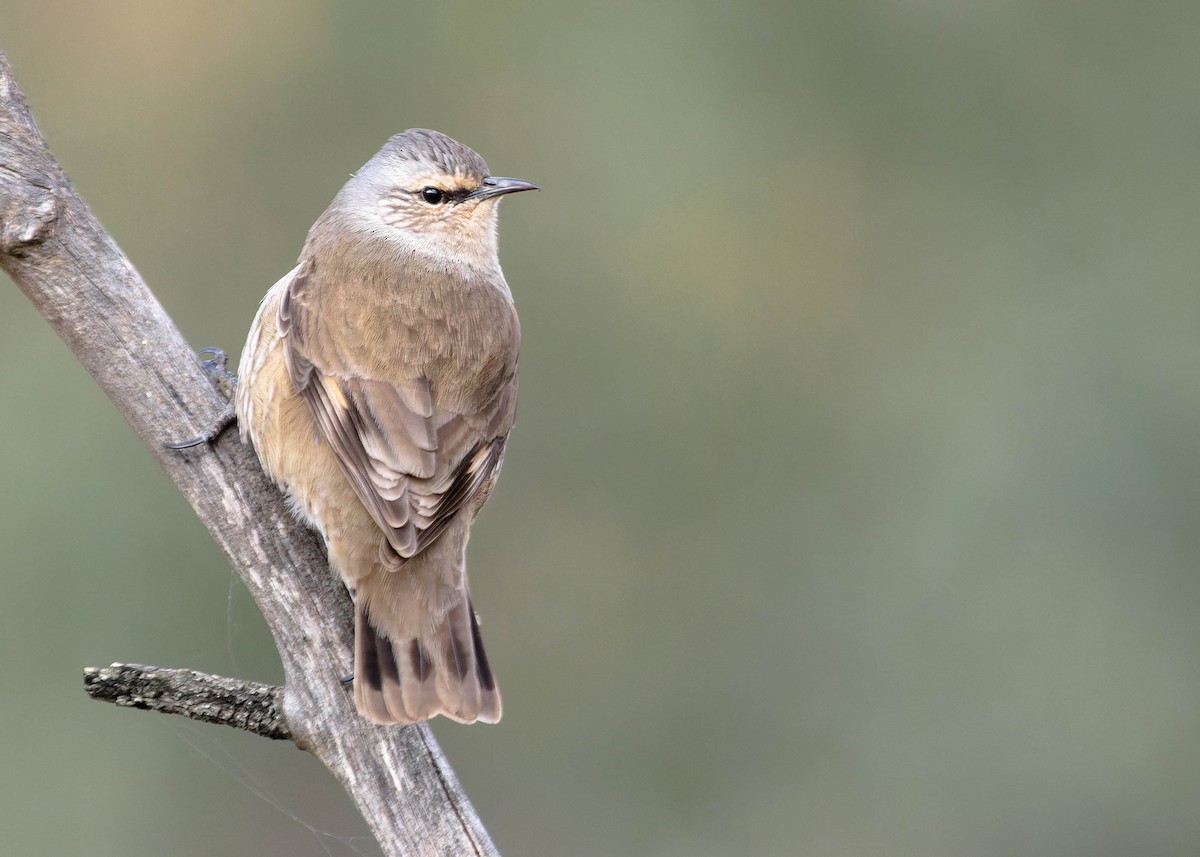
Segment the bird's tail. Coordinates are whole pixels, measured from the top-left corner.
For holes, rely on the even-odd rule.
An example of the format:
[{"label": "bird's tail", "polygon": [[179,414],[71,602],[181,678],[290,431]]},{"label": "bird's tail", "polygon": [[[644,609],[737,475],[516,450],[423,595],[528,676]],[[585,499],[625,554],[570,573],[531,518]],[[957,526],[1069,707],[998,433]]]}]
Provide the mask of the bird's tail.
[{"label": "bird's tail", "polygon": [[462,598],[447,612],[437,626],[418,635],[388,634],[371,617],[369,604],[359,600],[356,610],[355,702],[360,713],[369,720],[383,724],[405,724],[419,722],[440,714],[462,723],[497,723],[501,715],[501,699],[484,650],[478,624],[469,598],[464,592]]}]

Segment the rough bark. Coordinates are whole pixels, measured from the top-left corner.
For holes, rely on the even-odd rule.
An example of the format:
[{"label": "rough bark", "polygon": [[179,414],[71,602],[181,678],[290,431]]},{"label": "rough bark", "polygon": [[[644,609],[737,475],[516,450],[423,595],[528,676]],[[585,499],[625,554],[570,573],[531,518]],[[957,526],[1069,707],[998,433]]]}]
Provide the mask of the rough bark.
[{"label": "rough bark", "polygon": [[[248,588],[271,629],[284,667],[285,687],[269,693],[281,700],[283,724],[294,743],[316,755],[347,788],[388,855],[498,854],[426,725],[378,728],[359,717],[340,677],[348,672],[352,657],[352,609],[346,592],[330,573],[319,541],[294,521],[279,493],[263,474],[250,450],[228,431],[213,444],[181,452],[164,449],[163,442],[200,435],[227,403],[201,369],[191,349],[128,260],[72,188],[67,176],[49,153],[5,58],[0,54],[0,264],[98,382],[213,535]],[[235,708],[224,712],[231,726],[256,720]],[[193,679],[212,690],[220,680],[193,673]],[[104,670],[90,672],[87,681],[95,686]]]},{"label": "rough bark", "polygon": [[85,690],[91,698],[120,706],[180,715],[203,722],[231,726],[274,740],[291,740],[291,734],[283,714],[283,688],[184,669],[173,669],[118,663],[105,668],[86,668],[84,672]]}]

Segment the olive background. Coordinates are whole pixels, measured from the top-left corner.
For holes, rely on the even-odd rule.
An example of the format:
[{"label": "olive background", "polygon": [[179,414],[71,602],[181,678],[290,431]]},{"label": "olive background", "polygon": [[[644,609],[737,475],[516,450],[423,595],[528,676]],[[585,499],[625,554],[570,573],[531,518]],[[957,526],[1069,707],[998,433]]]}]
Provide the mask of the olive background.
[{"label": "olive background", "polygon": [[[506,705],[499,727],[435,723],[437,735],[502,852],[511,855],[1188,855],[1200,849],[1200,579],[1200,293],[1200,50],[1200,6],[1190,3],[916,0],[830,3],[649,0],[643,3],[19,2],[0,0],[0,41],[53,152],[192,343],[238,353],[260,297],[293,263],[308,228],[346,178],[397,130],[435,127],[479,150],[496,174],[532,179],[545,189],[504,202],[500,254],[523,320],[521,406],[503,477],[471,540],[472,587]],[[378,854],[348,798],[316,762],[289,745],[94,703],[82,693],[81,668],[127,660],[280,681],[277,656],[257,611],[201,526],[112,407],[20,293],[4,280],[0,315],[0,851],[36,855]]]}]

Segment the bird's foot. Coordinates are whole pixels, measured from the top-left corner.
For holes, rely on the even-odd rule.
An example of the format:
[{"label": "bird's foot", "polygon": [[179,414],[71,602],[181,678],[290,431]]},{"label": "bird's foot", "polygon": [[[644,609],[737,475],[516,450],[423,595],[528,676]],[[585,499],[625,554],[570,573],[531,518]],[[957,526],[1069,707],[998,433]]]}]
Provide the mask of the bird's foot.
[{"label": "bird's foot", "polygon": [[215,347],[205,347],[196,352],[198,358],[208,353],[209,358],[200,360],[201,367],[214,385],[227,399],[232,400],[236,389],[237,379],[235,375],[227,370],[228,356],[222,349]]},{"label": "bird's foot", "polygon": [[236,389],[237,377],[227,370],[228,356],[221,348],[207,347],[199,350],[196,356],[211,355],[206,359],[200,359],[201,367],[216,389],[230,401],[222,412],[201,435],[184,441],[168,442],[163,444],[166,449],[180,450],[210,443],[216,440],[224,430],[236,421],[236,411],[232,400]]}]

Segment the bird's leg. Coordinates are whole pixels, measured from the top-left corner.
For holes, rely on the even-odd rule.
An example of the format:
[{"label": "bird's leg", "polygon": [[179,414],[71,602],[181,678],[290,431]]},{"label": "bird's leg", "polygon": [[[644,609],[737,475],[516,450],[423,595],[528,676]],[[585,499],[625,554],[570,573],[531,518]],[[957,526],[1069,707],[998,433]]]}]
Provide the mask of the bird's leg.
[{"label": "bird's leg", "polygon": [[165,448],[179,450],[210,443],[216,440],[222,432],[236,421],[236,415],[233,397],[236,390],[237,377],[225,369],[229,358],[221,348],[207,347],[197,351],[197,357],[208,354],[210,358],[201,360],[201,367],[208,376],[216,389],[229,400],[225,408],[200,436],[184,441],[163,443]]},{"label": "bird's leg", "polygon": [[201,366],[213,384],[227,399],[232,400],[236,389],[237,379],[235,375],[227,370],[228,356],[222,349],[215,347],[205,347],[196,352],[197,357],[207,354],[212,356],[208,359],[201,359]]}]

